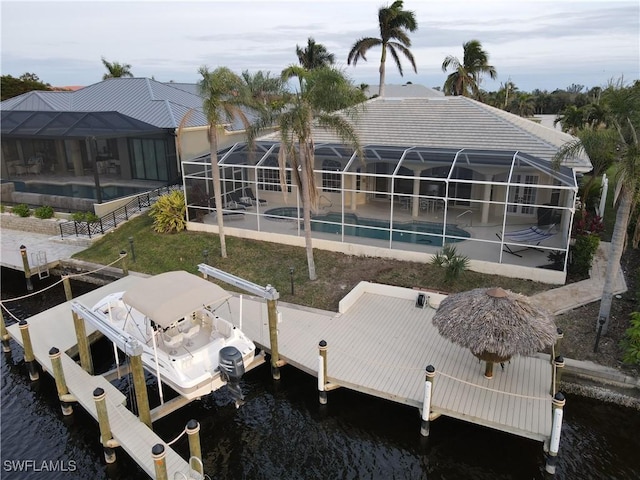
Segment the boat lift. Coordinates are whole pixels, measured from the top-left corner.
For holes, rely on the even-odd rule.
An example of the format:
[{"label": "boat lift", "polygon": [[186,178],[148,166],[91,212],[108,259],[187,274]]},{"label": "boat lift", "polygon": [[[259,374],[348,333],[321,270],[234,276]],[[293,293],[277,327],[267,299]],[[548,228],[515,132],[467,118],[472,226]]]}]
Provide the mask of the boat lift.
[{"label": "boat lift", "polygon": [[276,302],[279,298],[279,293],[273,286],[269,285],[264,287],[232,274],[206,264],[202,263],[198,265],[198,270],[203,274],[206,279],[209,276],[234,286],[257,296],[264,298],[267,302],[271,356],[271,366],[272,376],[274,380],[280,380],[280,375],[279,368],[286,363],[279,359],[277,336],[277,331],[278,315],[276,307]]}]

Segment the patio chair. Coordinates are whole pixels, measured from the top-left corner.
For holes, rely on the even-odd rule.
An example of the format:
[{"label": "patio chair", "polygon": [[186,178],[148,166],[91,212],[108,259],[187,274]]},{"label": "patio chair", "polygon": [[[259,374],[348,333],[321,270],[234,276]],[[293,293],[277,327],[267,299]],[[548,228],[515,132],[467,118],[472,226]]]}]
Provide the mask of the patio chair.
[{"label": "patio chair", "polygon": [[259,202],[261,206],[266,205],[267,205],[267,201],[263,199],[257,199],[253,193],[252,189],[249,187],[245,187],[244,190],[244,197],[245,197],[249,198],[254,205],[255,205]]},{"label": "patio chair", "polygon": [[253,203],[249,202],[246,202],[241,195],[242,194],[238,191],[234,191],[234,192],[227,193],[232,202],[236,204],[236,205],[240,205],[246,208],[249,208],[253,206]]},{"label": "patio chair", "polygon": [[513,250],[505,242],[503,251],[522,258],[522,256],[517,253],[530,249],[541,251],[543,250],[536,248],[543,241],[555,235],[556,234],[552,230],[556,225],[550,225],[547,229],[542,229],[536,226],[532,226],[525,229],[504,233],[504,240],[498,232],[496,235],[501,241],[508,241],[509,243],[526,244],[532,244],[518,250]]}]

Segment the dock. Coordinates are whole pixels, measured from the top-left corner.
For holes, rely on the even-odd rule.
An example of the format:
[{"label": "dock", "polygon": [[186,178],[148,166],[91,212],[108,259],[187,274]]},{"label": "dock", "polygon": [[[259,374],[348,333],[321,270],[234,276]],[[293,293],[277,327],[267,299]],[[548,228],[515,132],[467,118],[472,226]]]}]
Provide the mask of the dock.
[{"label": "dock", "polygon": [[[484,365],[466,349],[458,346],[439,335],[432,323],[435,308],[416,308],[417,291],[412,289],[362,282],[341,301],[338,314],[280,302],[277,307],[281,317],[278,327],[279,356],[285,362],[314,376],[318,375],[318,342],[327,341],[327,381],[349,389],[418,408],[422,408],[426,366],[433,365],[436,371],[431,408],[432,417],[443,415],[543,442],[550,440],[552,421],[551,366],[548,360],[538,357],[515,357],[502,369],[498,367],[492,380],[484,377]],[[267,309],[263,300],[244,296],[242,302],[242,330],[260,346],[269,351],[269,338]],[[240,299],[235,297],[230,300],[231,317],[235,324],[239,317]],[[223,309],[220,315],[228,315]]]},{"label": "dock", "polygon": [[[108,415],[113,437],[129,455],[151,478],[155,478],[155,469],[151,451],[155,444],[165,444],[167,472],[170,478],[174,478],[175,473],[180,472],[188,475],[189,464],[131,412],[126,405],[126,397],[115,387],[100,375],[90,376],[70,357],[65,352],[77,345],[69,301],[28,318],[30,336],[36,360],[47,373],[52,374],[52,367],[48,351],[54,346],[62,352],[61,358],[68,390],[83,408],[97,420],[97,414],[93,391],[99,387],[105,391]],[[127,289],[133,283],[142,277],[129,276],[76,298],[80,302],[91,306],[107,294]],[[18,323],[7,327],[8,332],[14,340],[23,346]],[[85,322],[88,336],[96,331],[91,325]]]},{"label": "dock", "polygon": [[[321,339],[327,342],[327,380],[333,388],[342,387],[421,409],[424,401],[426,366],[433,365],[436,373],[433,383],[430,418],[434,420],[443,415],[548,444],[552,428],[552,370],[549,360],[539,357],[515,357],[502,368],[498,367],[491,380],[484,377],[484,365],[466,349],[457,346],[441,336],[431,322],[442,295],[432,294],[424,309],[416,306],[417,291],[412,289],[362,282],[343,298],[336,313],[281,302],[277,303],[279,357],[284,362],[314,376],[318,375],[318,346]],[[122,447],[151,477],[155,476],[151,448],[156,443],[166,444],[126,408],[124,396],[103,377],[87,375],[68,355],[62,355],[69,390],[92,416],[97,417],[92,391],[99,386],[107,392],[109,415],[114,437]],[[67,302],[28,319],[36,359],[46,372],[52,371],[48,351],[55,346],[63,352],[76,345],[70,306]],[[241,328],[262,350],[270,351],[267,303],[263,298],[235,294],[216,312]],[[109,293],[126,290],[142,277],[130,275],[74,299],[89,307]],[[189,464],[170,448],[166,447],[169,479],[177,472],[188,472]],[[23,343],[17,324],[7,328],[14,340]],[[87,323],[87,335],[95,331]]]}]

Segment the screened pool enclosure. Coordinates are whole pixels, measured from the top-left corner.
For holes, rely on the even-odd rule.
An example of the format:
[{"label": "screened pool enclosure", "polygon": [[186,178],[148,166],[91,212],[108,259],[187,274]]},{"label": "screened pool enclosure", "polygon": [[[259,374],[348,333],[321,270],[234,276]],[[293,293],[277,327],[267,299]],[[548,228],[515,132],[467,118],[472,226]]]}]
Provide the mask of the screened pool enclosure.
[{"label": "screened pool enclosure", "polygon": [[[404,258],[419,259],[415,254],[433,254],[440,250],[443,244],[454,243],[458,251],[475,261],[549,268],[564,271],[577,191],[575,173],[567,167],[553,168],[550,162],[518,151],[460,149],[368,145],[364,150],[366,158],[360,159],[346,146],[335,144],[317,144],[315,148],[315,185],[320,199],[317,211],[312,213],[312,235],[318,247],[375,255],[384,251],[407,252]],[[288,164],[282,182],[278,162],[279,142],[261,140],[251,150],[243,142],[218,153],[222,190],[225,231],[233,235],[242,231],[261,232],[256,238],[282,242],[282,235],[303,236],[301,199]],[[212,232],[217,228],[210,159],[208,155],[183,163],[183,179],[190,222],[212,225]],[[350,246],[341,248],[323,242],[336,242]]]}]

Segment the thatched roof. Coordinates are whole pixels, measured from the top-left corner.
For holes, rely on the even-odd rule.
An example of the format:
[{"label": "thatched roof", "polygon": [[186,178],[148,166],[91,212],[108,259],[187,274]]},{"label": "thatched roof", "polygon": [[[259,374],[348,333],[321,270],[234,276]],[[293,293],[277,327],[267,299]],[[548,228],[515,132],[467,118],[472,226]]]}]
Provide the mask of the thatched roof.
[{"label": "thatched roof", "polygon": [[442,336],[461,346],[469,348],[473,354],[484,360],[495,361],[505,360],[515,355],[530,355],[552,345],[558,337],[553,315],[528,297],[498,288],[482,288],[450,295],[442,301],[433,319],[434,324]]}]

